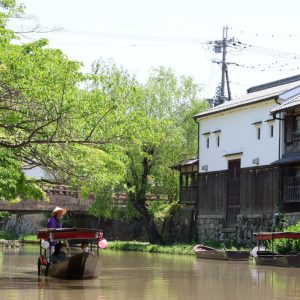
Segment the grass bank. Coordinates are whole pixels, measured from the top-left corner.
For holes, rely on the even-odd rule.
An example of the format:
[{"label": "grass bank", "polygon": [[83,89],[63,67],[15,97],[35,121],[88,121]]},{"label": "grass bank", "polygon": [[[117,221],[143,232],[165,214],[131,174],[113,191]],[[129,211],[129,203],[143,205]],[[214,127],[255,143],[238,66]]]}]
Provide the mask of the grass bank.
[{"label": "grass bank", "polygon": [[[156,253],[178,254],[185,255],[194,255],[193,247],[194,245],[187,244],[165,245],[159,245],[142,242],[134,241],[109,241],[108,245],[108,249],[116,250],[129,251],[136,251]],[[34,243],[39,242],[35,235],[26,235],[20,238],[20,240],[25,243]]]},{"label": "grass bank", "polygon": [[26,243],[39,243],[39,240],[36,235],[23,235],[25,236],[20,236],[19,239],[21,242]]},{"label": "grass bank", "polygon": [[[196,243],[190,244],[184,244],[162,245],[152,244],[143,242],[133,241],[128,242],[126,241],[110,241],[108,245],[109,249],[129,251],[139,251],[143,252],[162,253],[174,254],[191,255],[195,255],[193,248]],[[233,250],[231,251],[240,250],[251,250],[247,247],[243,247],[235,243],[229,242],[213,242],[205,241],[207,242],[202,242],[202,244],[220,249]]]},{"label": "grass bank", "polygon": [[40,241],[38,240],[36,235],[17,235],[10,232],[4,231],[0,231],[0,239],[9,240],[18,240],[25,243],[37,243]]},{"label": "grass bank", "polygon": [[[135,251],[155,253],[177,254],[184,255],[194,255],[193,248],[196,243],[188,244],[181,244],[163,245],[151,244],[146,242],[134,241],[109,241],[108,245],[108,249],[114,250],[131,251]],[[236,243],[230,242],[211,242],[207,241],[201,243],[213,247],[220,249],[233,250],[250,250],[246,247],[242,247]],[[37,243],[38,241],[36,235],[25,235],[17,238],[24,243]]]},{"label": "grass bank", "polygon": [[160,253],[173,254],[190,255],[194,255],[193,246],[195,245],[185,244],[163,245],[152,244],[143,242],[131,241],[110,241],[108,245],[109,250],[110,249],[116,250],[131,251],[139,251],[143,252]]}]

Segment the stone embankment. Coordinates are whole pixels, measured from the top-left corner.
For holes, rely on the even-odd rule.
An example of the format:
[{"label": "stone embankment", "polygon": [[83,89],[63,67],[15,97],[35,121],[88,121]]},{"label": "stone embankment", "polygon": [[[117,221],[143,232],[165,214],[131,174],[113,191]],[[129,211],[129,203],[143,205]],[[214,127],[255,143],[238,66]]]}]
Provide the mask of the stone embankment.
[{"label": "stone embankment", "polygon": [[16,248],[20,247],[20,241],[18,240],[10,240],[0,239],[0,246],[11,248]]}]

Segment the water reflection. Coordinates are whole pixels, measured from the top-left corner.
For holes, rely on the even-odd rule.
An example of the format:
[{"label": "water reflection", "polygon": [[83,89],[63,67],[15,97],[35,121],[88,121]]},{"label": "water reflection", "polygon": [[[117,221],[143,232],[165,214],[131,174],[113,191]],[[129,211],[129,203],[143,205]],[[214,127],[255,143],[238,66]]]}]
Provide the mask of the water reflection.
[{"label": "water reflection", "polygon": [[70,299],[74,300],[83,299],[95,300],[124,299],[182,299],[186,300],[193,299],[207,299],[211,300],[218,299],[246,300],[259,299],[300,299],[300,292],[299,282],[300,269],[295,269],[257,266],[250,262],[232,262],[198,259],[194,257],[150,254],[131,252],[122,252],[106,251],[102,253],[103,267],[100,278],[91,280],[63,280],[52,278],[38,277],[36,270],[38,251],[37,247],[25,247],[17,251],[10,249],[0,249],[0,299],[44,300],[49,299]]}]

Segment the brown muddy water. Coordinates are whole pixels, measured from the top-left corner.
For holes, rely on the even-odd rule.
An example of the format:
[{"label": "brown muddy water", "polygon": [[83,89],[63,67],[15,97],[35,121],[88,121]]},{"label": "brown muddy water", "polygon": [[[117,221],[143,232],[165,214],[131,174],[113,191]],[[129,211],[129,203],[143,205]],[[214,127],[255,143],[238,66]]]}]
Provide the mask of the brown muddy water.
[{"label": "brown muddy water", "polygon": [[101,253],[103,264],[100,278],[82,281],[62,280],[37,276],[36,263],[38,255],[38,246],[23,246],[19,250],[0,248],[0,300],[16,299],[29,300],[44,300],[48,299],[59,300],[77,300],[81,299],[94,300],[124,299],[128,300],[143,299],[158,299],[187,300],[194,299],[217,300],[222,299],[239,300],[300,299],[300,269],[255,266],[253,262],[232,262],[197,259],[193,256],[166,255],[131,252],[117,252],[110,250],[106,250]]}]

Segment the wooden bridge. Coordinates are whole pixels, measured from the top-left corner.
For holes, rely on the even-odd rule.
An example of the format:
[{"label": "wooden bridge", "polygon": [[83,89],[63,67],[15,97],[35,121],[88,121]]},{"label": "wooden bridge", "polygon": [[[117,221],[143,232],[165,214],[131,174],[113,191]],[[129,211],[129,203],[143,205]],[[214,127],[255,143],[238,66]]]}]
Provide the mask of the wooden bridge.
[{"label": "wooden bridge", "polygon": [[0,201],[0,211],[19,212],[48,212],[52,211],[57,206],[64,207],[70,212],[86,212],[89,208],[95,201],[93,197],[88,197],[90,198],[84,200],[80,198],[78,190],[74,188],[69,186],[59,185],[50,185],[48,186],[43,186],[43,188],[47,194],[49,199],[48,201],[40,200],[22,200],[18,202]]}]

